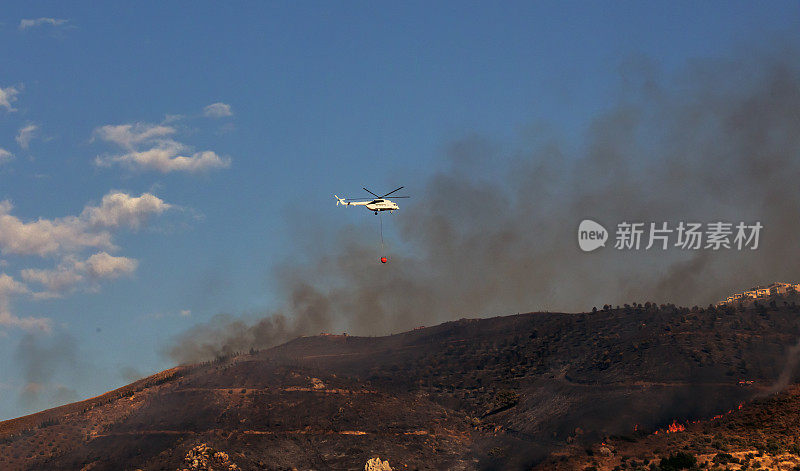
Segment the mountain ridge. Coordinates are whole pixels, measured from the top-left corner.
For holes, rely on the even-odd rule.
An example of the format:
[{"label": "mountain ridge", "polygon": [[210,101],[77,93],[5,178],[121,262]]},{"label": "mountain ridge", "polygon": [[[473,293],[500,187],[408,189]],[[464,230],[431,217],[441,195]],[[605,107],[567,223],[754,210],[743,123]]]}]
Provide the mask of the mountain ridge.
[{"label": "mountain ridge", "polygon": [[404,469],[527,469],[577,445],[591,447],[608,436],[658,430],[675,420],[705,420],[769,392],[785,373],[787,355],[800,333],[800,310],[795,306],[681,308],[673,305],[634,304],[617,309],[608,308],[590,313],[531,313],[480,319],[463,319],[383,337],[328,335],[301,337],[262,351],[217,356],[216,360],[173,368],[88,400],[0,423],[0,465],[5,469],[178,469],[189,450],[203,443],[227,453],[240,469],[362,469],[368,459],[379,456]]}]

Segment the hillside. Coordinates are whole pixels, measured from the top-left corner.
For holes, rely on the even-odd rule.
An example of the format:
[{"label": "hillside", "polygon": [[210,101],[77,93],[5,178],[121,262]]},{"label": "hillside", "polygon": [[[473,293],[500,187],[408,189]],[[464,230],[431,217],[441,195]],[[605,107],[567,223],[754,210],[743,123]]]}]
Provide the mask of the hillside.
[{"label": "hillside", "polygon": [[320,336],[299,338],[278,347],[170,370],[93,399],[0,423],[0,469],[32,470],[45,469],[178,469],[192,448],[203,443],[225,452],[240,469],[360,469],[374,455],[389,460],[394,469],[526,469],[553,456],[562,456],[566,465],[586,462],[575,457],[610,436],[645,433],[665,427],[674,420],[703,420],[726,412],[767,394],[786,368],[788,352],[800,335],[800,311],[792,305],[760,306],[754,309],[728,308],[691,309],[646,304],[579,314],[537,313],[487,319],[465,319],[385,337]]},{"label": "hillside", "polygon": [[624,469],[639,470],[660,469],[666,471],[674,469],[678,458],[687,463],[694,462],[696,467],[737,471],[743,469],[800,470],[800,387],[794,386],[779,394],[768,398],[755,400],[711,419],[689,423],[676,423],[672,431],[663,429],[651,432],[642,431],[622,436],[606,438],[602,443],[586,448],[575,446],[540,464],[537,470],[595,470],[599,471]]}]

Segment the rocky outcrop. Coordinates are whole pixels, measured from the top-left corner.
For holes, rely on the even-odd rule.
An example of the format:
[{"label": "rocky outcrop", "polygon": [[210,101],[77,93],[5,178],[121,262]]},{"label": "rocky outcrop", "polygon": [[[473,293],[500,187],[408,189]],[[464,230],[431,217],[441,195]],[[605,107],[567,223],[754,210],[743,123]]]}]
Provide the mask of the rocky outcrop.
[{"label": "rocky outcrop", "polygon": [[192,448],[187,454],[184,460],[184,466],[177,471],[238,471],[240,468],[235,464],[231,462],[227,453],[221,451],[217,451],[203,443]]},{"label": "rocky outcrop", "polygon": [[366,462],[364,469],[366,471],[393,471],[389,464],[389,460],[383,461],[378,457],[370,459]]}]

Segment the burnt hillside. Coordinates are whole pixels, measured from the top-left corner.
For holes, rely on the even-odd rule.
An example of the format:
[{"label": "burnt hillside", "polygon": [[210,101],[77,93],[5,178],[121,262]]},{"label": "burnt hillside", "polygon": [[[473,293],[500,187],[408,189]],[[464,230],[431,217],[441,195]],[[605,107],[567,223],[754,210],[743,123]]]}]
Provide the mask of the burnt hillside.
[{"label": "burnt hillside", "polygon": [[487,319],[466,319],[385,337],[320,336],[299,338],[272,349],[218,358],[214,362],[178,368],[168,375],[146,379],[91,400],[0,424],[0,469],[79,469],[90,463],[93,469],[178,469],[189,449],[203,442],[225,452],[242,469],[362,469],[367,459],[377,455],[401,469],[472,469],[506,467],[523,470],[561,450],[591,445],[607,436],[641,430],[655,430],[676,419],[689,421],[711,417],[767,393],[784,371],[788,352],[800,335],[800,309],[790,305],[690,309],[646,304],[579,314],[537,313]]},{"label": "burnt hillside", "polygon": [[540,464],[536,469],[543,471],[593,470],[598,471],[627,470],[642,470],[673,471],[677,456],[684,462],[694,462],[701,468],[734,470],[761,469],[794,471],[800,469],[800,429],[797,425],[800,421],[800,387],[793,386],[776,395],[755,400],[714,417],[684,424],[679,422],[674,431],[662,430],[650,433],[643,431],[615,437],[608,437],[602,442],[589,447],[574,446]]}]

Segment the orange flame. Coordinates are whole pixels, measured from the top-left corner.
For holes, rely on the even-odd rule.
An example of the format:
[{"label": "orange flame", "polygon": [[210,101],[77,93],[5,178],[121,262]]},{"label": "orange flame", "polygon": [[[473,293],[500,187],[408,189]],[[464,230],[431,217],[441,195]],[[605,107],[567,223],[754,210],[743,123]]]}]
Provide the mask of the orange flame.
[{"label": "orange flame", "polygon": [[682,424],[678,423],[676,419],[672,424],[669,425],[666,431],[666,433],[673,433],[685,431],[686,427]]},{"label": "orange flame", "polygon": [[[714,421],[723,417],[726,415],[732,414],[734,412],[734,409],[730,409],[732,410],[728,410],[725,414],[716,415],[714,416],[709,420]],[[735,410],[740,410],[744,407],[744,403],[739,403],[736,409]]]},{"label": "orange flame", "polygon": [[[663,431],[666,433],[671,433],[682,432],[686,430],[686,426],[680,423],[676,420],[672,420],[674,421]],[[732,414],[736,410],[741,410],[744,406],[744,402],[738,404],[737,408],[729,410],[723,414],[717,415],[710,418],[710,421],[714,421],[722,418],[726,415]],[[691,421],[687,421],[687,424],[691,423],[692,424],[700,423],[700,420],[693,420]],[[634,431],[638,430],[638,424],[634,425]],[[657,430],[652,434],[657,435],[661,432]]]}]

